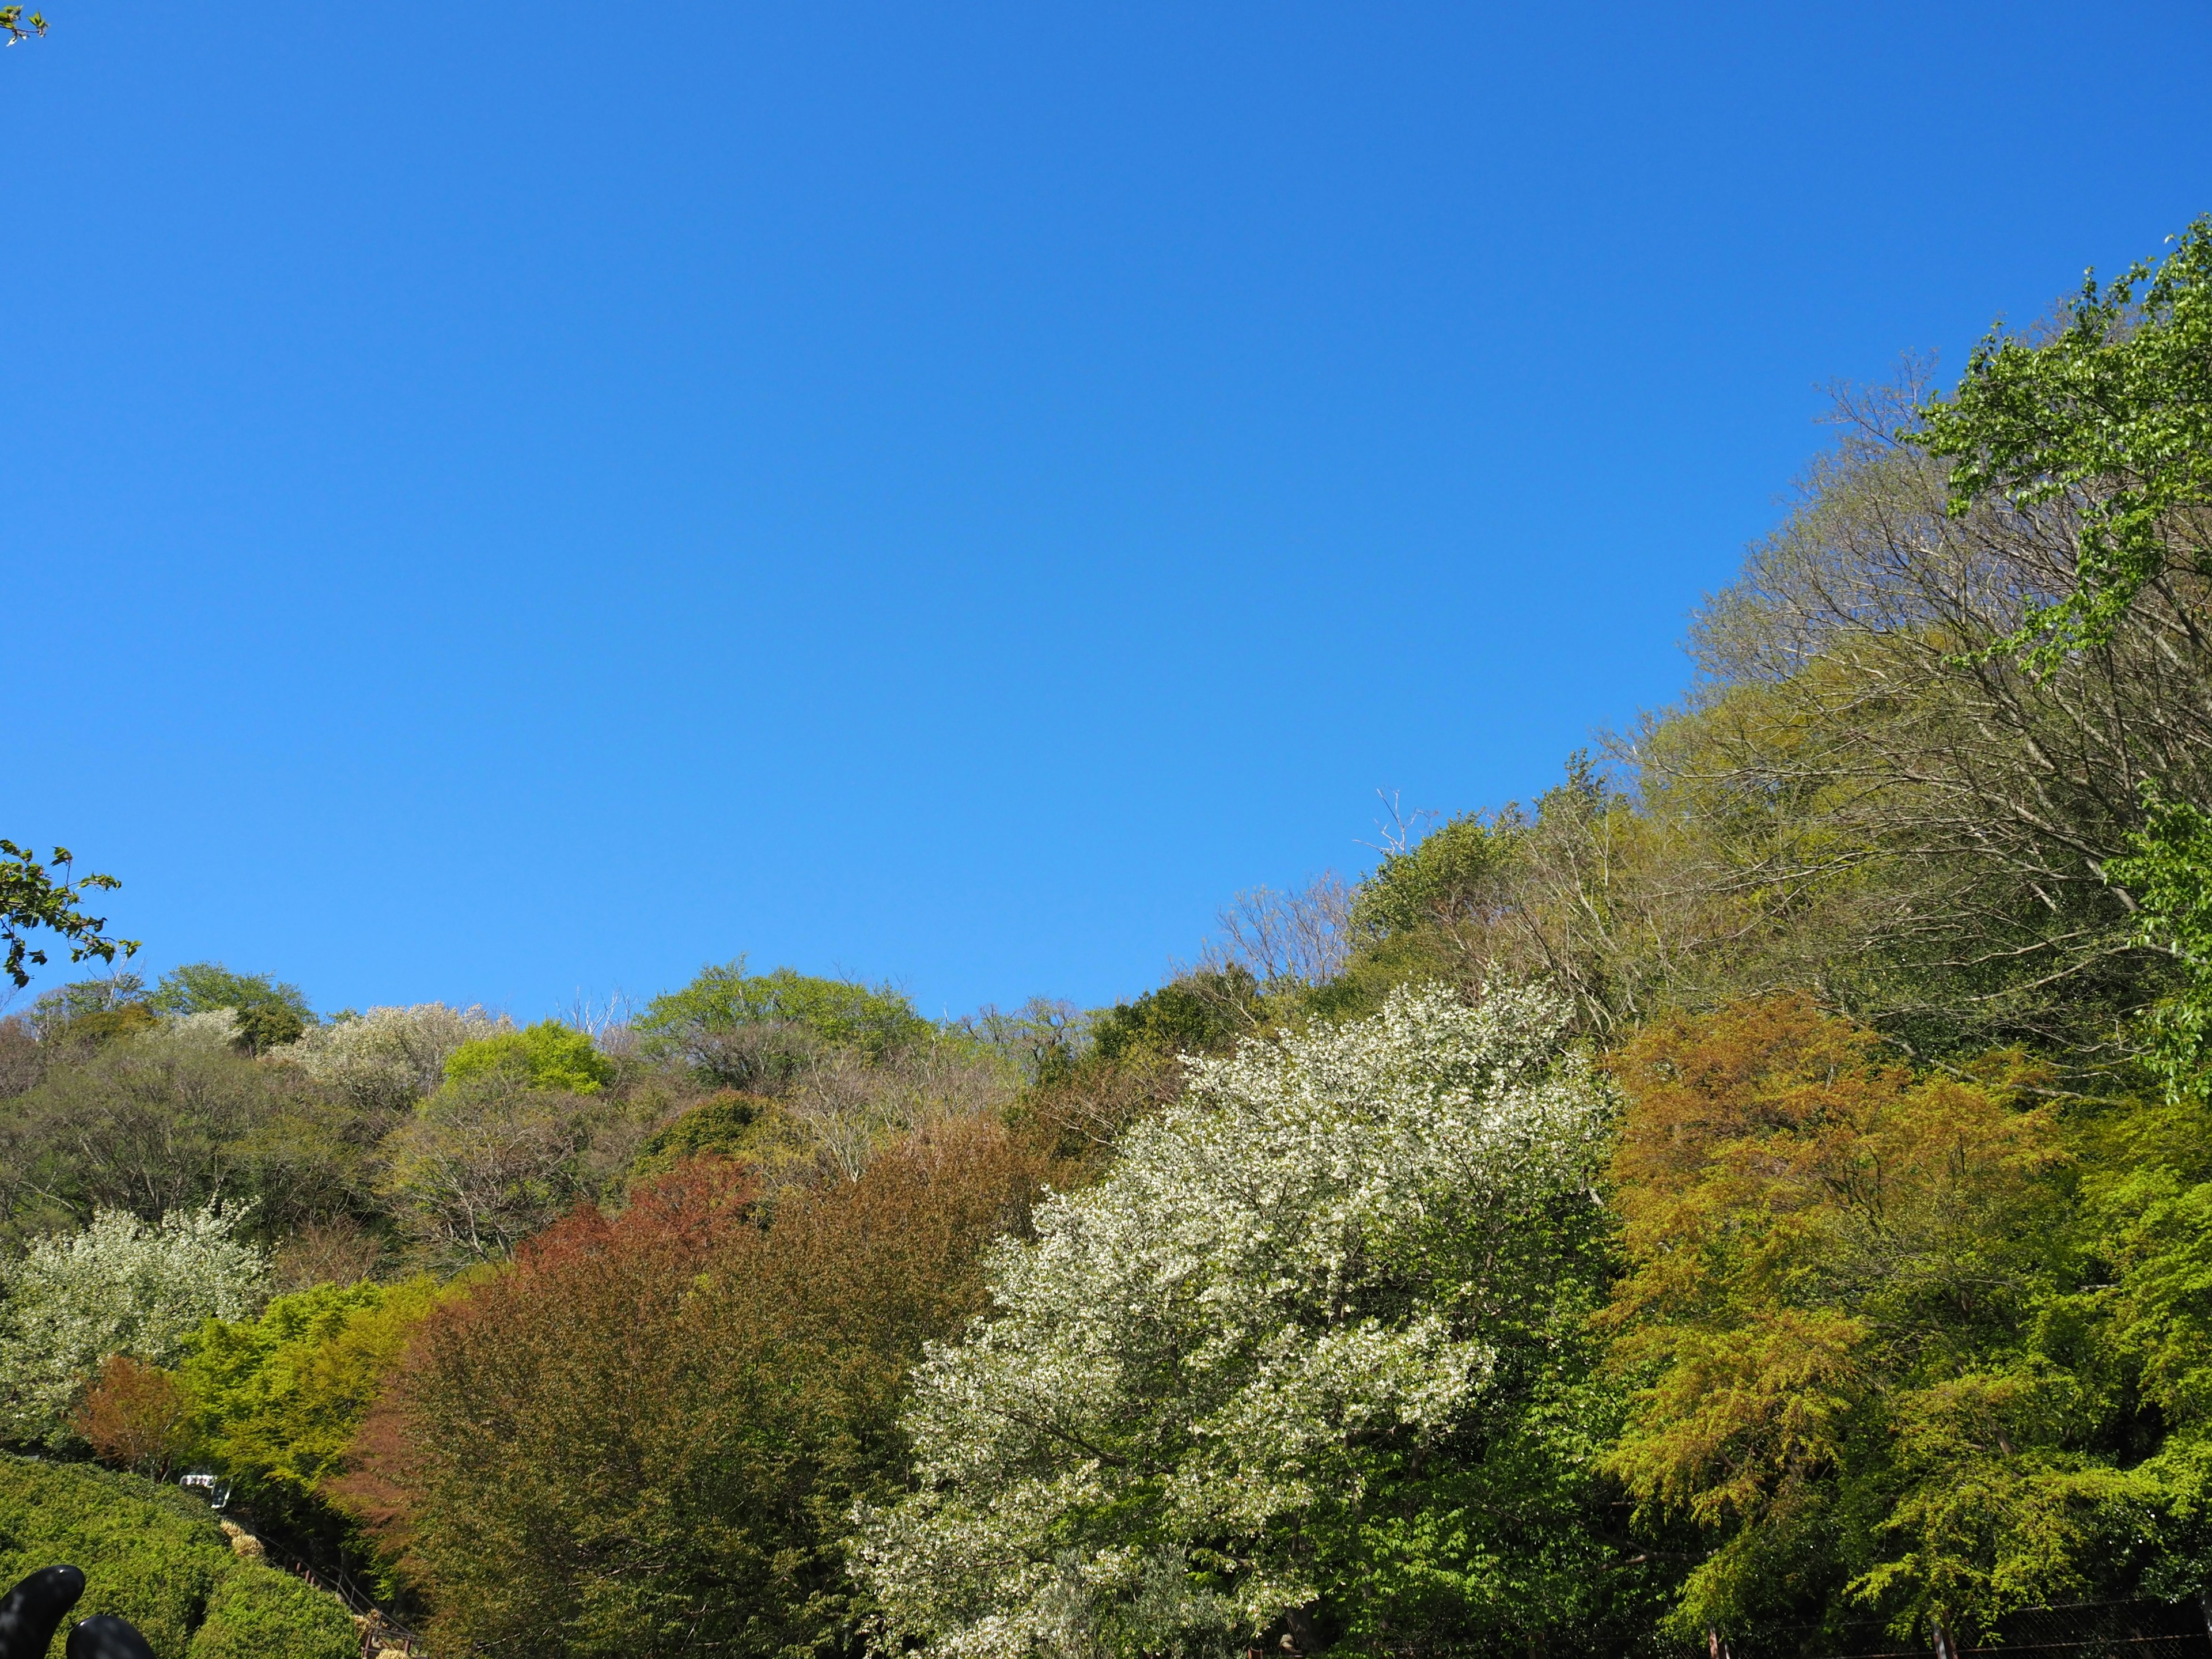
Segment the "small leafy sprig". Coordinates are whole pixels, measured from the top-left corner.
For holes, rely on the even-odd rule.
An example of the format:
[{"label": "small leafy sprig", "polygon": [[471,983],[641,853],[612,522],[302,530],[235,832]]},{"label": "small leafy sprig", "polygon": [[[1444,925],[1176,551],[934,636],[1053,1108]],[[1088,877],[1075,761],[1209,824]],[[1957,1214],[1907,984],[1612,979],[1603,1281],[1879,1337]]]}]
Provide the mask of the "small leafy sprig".
[{"label": "small leafy sprig", "polygon": [[26,16],[21,4],[0,5],[0,30],[4,30],[9,37],[4,45],[10,46],[35,37],[44,37],[47,32],[48,23],[41,13],[33,12]]},{"label": "small leafy sprig", "polygon": [[65,848],[55,848],[51,860],[42,866],[29,848],[0,838],[0,944],[6,946],[0,969],[20,988],[29,983],[25,964],[45,965],[48,959],[45,951],[32,946],[23,936],[24,930],[43,928],[72,943],[70,961],[78,963],[94,956],[111,964],[118,952],[127,957],[138,949],[139,941],[106,937],[105,918],[87,915],[80,906],[89,891],[116,889],[121,883],[109,875],[92,873],[70,880],[71,855]]}]

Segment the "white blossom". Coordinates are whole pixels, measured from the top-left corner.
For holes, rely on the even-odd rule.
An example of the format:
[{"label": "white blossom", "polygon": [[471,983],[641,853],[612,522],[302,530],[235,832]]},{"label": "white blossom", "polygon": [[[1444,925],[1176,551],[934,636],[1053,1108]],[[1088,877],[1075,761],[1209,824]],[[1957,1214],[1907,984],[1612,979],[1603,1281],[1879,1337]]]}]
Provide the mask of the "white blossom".
[{"label": "white blossom", "polygon": [[118,1353],[161,1365],[179,1358],[185,1339],[209,1316],[236,1321],[251,1314],[259,1301],[269,1264],[263,1252],[233,1237],[243,1210],[220,1211],[212,1202],[204,1208],[176,1211],[153,1224],[122,1211],[100,1211],[83,1231],[38,1239],[23,1258],[0,1268],[0,1438],[58,1443],[68,1437],[67,1419],[81,1389],[107,1357]]},{"label": "white blossom", "polygon": [[297,1042],[272,1050],[272,1057],[297,1064],[311,1076],[337,1091],[359,1109],[371,1114],[395,1112],[435,1090],[442,1080],[445,1060],[462,1044],[515,1029],[507,1016],[490,1016],[479,1006],[459,1010],[439,1002],[405,1006],[383,1006],[307,1031]]},{"label": "white blossom", "polygon": [[180,1043],[211,1048],[235,1048],[240,1035],[238,1013],[234,1009],[224,1008],[173,1016],[162,1022],[165,1033]]},{"label": "white blossom", "polygon": [[1400,993],[1372,1019],[1244,1046],[1228,1060],[1189,1060],[1186,1096],[1128,1137],[1121,1159],[1097,1186],[1042,1206],[1033,1243],[1005,1242],[993,1262],[994,1310],[960,1345],[931,1350],[904,1423],[915,1448],[919,1490],[890,1510],[860,1510],[854,1569],[884,1608],[878,1637],[887,1652],[915,1638],[947,1659],[1239,1652],[1267,1623],[1317,1594],[1288,1538],[1315,1506],[1357,1500],[1363,1437],[1431,1436],[1450,1426],[1486,1385],[1492,1356],[1483,1333],[1485,1246],[1559,1195],[1587,1192],[1611,1107],[1601,1079],[1564,1041],[1565,1006],[1543,988],[1503,989],[1472,1007],[1440,987]]}]

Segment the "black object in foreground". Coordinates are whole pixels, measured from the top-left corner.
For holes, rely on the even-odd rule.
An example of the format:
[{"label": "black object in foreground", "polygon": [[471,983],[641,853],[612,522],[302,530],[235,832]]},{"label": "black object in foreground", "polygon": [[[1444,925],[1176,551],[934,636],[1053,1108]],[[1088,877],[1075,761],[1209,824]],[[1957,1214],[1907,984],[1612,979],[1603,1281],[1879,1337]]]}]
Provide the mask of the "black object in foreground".
[{"label": "black object in foreground", "polygon": [[82,1597],[85,1586],[84,1573],[72,1565],[52,1565],[34,1572],[21,1581],[0,1602],[0,1659],[44,1659],[59,1622]]},{"label": "black object in foreground", "polygon": [[111,1615],[96,1615],[80,1621],[71,1629],[66,1647],[67,1659],[155,1659],[153,1650],[138,1632],[127,1620]]}]

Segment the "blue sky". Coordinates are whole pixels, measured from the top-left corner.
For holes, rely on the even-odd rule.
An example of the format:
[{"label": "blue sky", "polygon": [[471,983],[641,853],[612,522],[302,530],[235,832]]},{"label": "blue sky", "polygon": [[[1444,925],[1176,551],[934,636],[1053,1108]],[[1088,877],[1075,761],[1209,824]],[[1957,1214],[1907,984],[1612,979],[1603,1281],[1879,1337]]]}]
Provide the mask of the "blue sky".
[{"label": "blue sky", "polygon": [[1488,807],[1545,787],[1569,750],[1680,689],[1685,613],[1730,573],[1820,437],[1821,383],[1885,376],[1905,351],[1962,356],[1994,318],[2033,319],[2091,264],[2113,270],[2212,207],[2212,12],[2147,3],[2095,27],[2057,5],[1165,7],[472,4],[433,11],[51,0],[52,37],[0,55],[8,314],[0,381],[9,448],[0,515],[13,699],[0,829],[124,878],[108,910],[151,971],[204,957],[298,981],[319,1008],[441,997],[546,1013],[578,992],[648,994],[727,957],[900,981],[929,1013],[1048,994],[1096,1003],[1154,984],[1236,890],[1367,863],[1378,787],[1419,807]]}]

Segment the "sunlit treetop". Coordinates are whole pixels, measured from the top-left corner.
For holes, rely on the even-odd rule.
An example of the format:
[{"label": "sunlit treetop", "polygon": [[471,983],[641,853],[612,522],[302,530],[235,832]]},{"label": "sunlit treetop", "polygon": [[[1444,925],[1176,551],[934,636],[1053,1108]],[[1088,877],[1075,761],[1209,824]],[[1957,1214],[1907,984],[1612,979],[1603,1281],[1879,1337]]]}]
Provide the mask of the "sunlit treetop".
[{"label": "sunlit treetop", "polygon": [[2050,336],[2038,340],[1996,331],[1978,345],[1956,392],[1920,406],[1920,426],[1902,435],[1952,464],[1950,511],[1957,516],[1994,499],[2024,512],[2057,507],[2069,517],[2077,567],[2073,591],[2028,610],[2019,629],[1996,647],[2046,673],[2071,653],[2103,645],[2141,591],[2178,569],[2212,574],[2212,216],[2194,222],[2162,262],[2139,262],[2107,287],[2090,273]]}]

